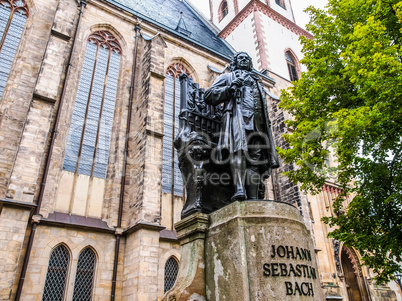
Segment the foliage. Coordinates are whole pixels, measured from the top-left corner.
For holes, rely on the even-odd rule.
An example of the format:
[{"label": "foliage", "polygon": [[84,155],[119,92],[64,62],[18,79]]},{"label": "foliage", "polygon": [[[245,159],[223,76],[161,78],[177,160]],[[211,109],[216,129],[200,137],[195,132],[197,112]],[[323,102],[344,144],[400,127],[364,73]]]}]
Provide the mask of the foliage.
[{"label": "foliage", "polygon": [[[329,175],[336,176],[336,181],[344,191],[335,203],[335,211],[344,213],[323,219],[335,229],[330,236],[358,249],[363,257],[363,262],[378,274],[376,280],[380,282],[389,280],[394,272],[400,269],[402,250],[402,141],[401,137],[402,129],[402,1],[390,0],[329,0],[326,11],[311,7],[307,9],[312,19],[306,28],[314,35],[314,39],[301,38],[304,56],[302,62],[308,69],[294,85],[282,93],[280,106],[295,117],[286,123],[293,132],[284,136],[291,148],[278,151],[285,162],[294,163],[298,168],[285,173],[292,181],[301,183],[303,189],[315,193],[319,192]],[[332,152],[337,160],[335,170],[326,168],[325,160]],[[347,195],[354,195],[353,200],[347,205],[342,199]],[[341,207],[346,205],[346,211]]]}]

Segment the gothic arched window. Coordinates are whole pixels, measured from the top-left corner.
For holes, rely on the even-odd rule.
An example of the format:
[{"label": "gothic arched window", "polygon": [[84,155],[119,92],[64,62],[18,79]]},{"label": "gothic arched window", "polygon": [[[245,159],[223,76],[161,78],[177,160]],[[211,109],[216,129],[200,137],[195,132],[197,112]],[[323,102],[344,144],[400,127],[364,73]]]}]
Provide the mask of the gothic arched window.
[{"label": "gothic arched window", "polygon": [[178,273],[179,265],[177,261],[174,257],[170,257],[167,261],[165,265],[164,278],[164,293],[165,293],[171,289],[175,283],[177,278]]},{"label": "gothic arched window", "polygon": [[167,68],[165,82],[165,94],[164,117],[163,157],[162,182],[162,188],[163,192],[181,196],[183,195],[183,183],[181,173],[178,164],[177,152],[174,148],[173,143],[175,137],[178,133],[179,127],[179,121],[178,116],[180,112],[180,86],[179,75],[183,73],[190,75],[188,70],[182,63],[174,63]]},{"label": "gothic arched window", "polygon": [[27,5],[23,0],[0,0],[0,98],[1,98],[9,76],[12,64],[16,54],[17,50],[25,25],[29,12]]},{"label": "gothic arched window", "polygon": [[289,50],[285,54],[286,59],[289,73],[290,79],[292,81],[296,81],[299,79],[297,69],[297,65],[296,60]]},{"label": "gothic arched window", "polygon": [[69,253],[67,249],[64,245],[59,245],[52,251],[50,256],[43,294],[42,301],[63,300],[66,284],[66,278],[68,271],[70,257]]},{"label": "gothic arched window", "polygon": [[77,265],[77,269],[75,279],[74,289],[73,296],[73,301],[90,301],[92,298],[92,294],[94,278],[95,271],[96,257],[94,251],[88,247],[83,250],[79,256]]},{"label": "gothic arched window", "polygon": [[69,133],[63,167],[63,169],[71,172],[104,179],[106,175],[112,126],[117,88],[120,60],[122,51],[119,43],[113,35],[107,31],[97,31],[89,36],[80,79]]},{"label": "gothic arched window", "polygon": [[228,5],[226,0],[225,0],[220,4],[219,13],[219,21],[221,21],[228,13]]}]

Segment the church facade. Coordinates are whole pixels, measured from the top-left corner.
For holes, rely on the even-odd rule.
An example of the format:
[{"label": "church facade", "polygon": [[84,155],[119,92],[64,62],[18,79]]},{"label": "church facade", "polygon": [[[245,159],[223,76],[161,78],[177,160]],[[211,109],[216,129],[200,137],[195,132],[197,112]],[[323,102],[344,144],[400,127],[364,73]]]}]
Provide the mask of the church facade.
[{"label": "church facade", "polygon": [[[275,1],[210,0],[212,23],[184,0],[80,0],[0,0],[0,292],[0,300],[158,300],[174,285],[180,260],[180,248],[173,225],[179,220],[185,194],[172,142],[177,132],[180,94],[179,74],[187,73],[202,87],[208,88],[220,73],[226,72],[231,57],[236,49],[249,52],[269,96],[267,100],[272,127],[277,145],[285,146],[281,136],[287,130],[283,122],[288,116],[278,108],[280,91],[300,76],[303,67],[298,63],[302,56],[299,35],[312,36],[295,24],[289,0]],[[332,214],[331,203],[338,192],[336,183],[329,181],[319,196],[307,196],[279,173],[293,166],[283,164],[267,182],[266,199],[274,199],[293,204],[298,207],[315,240],[322,284],[327,300],[397,300],[395,292],[387,286],[378,286],[371,282],[372,272],[359,265],[359,253],[325,237],[330,228],[320,222],[321,217]],[[390,284],[398,295],[401,289]]]}]

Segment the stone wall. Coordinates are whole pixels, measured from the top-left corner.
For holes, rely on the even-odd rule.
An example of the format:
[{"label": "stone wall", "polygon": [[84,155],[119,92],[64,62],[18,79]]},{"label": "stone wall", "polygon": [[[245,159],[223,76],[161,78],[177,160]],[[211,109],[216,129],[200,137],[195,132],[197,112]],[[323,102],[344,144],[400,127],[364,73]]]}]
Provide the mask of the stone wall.
[{"label": "stone wall", "polygon": [[155,300],[158,295],[158,279],[159,259],[159,231],[143,228],[132,234],[127,235],[124,261],[123,286],[122,300],[132,301],[151,300]]},{"label": "stone wall", "polygon": [[369,288],[372,290],[372,294],[373,300],[378,301],[396,301],[397,299],[397,297],[395,291],[391,290],[387,285],[374,285]]},{"label": "stone wall", "polygon": [[96,255],[96,267],[93,294],[95,300],[110,300],[112,269],[113,271],[114,238],[113,234],[107,234],[81,229],[70,229],[62,227],[48,226],[43,225],[37,227],[35,239],[27,272],[21,300],[41,300],[47,271],[50,254],[55,247],[62,243],[67,248],[70,254],[70,260],[69,271],[66,283],[66,300],[71,300],[74,287],[78,256],[83,249],[90,246]]},{"label": "stone wall", "polygon": [[[279,201],[295,205],[304,213],[302,206],[301,196],[299,187],[293,183],[286,177],[280,174],[293,169],[295,167],[291,164],[286,164],[280,159],[280,167],[273,171],[272,178],[273,176],[273,183],[276,199],[278,201]],[[279,107],[279,99],[270,98],[268,102],[268,108],[272,131],[276,146],[282,148],[287,148],[288,146],[282,135],[288,132],[285,121],[291,117]],[[276,82],[275,86],[271,89],[271,93],[279,98],[281,93],[281,89],[285,89],[290,86],[290,82],[274,74],[270,74]]]},{"label": "stone wall", "polygon": [[25,202],[33,203],[35,192],[38,191],[38,183],[41,165],[45,156],[45,151],[51,124],[53,106],[47,102],[33,99],[26,122],[15,162],[7,192],[7,198]]},{"label": "stone wall", "polygon": [[167,261],[170,257],[174,257],[180,264],[181,257],[180,256],[180,246],[178,242],[179,241],[165,240],[160,239],[159,250],[159,259],[158,282],[158,296],[161,298],[164,294],[164,271],[165,265]]},{"label": "stone wall", "polygon": [[149,95],[150,69],[149,52],[150,44],[141,38],[138,48],[136,72],[136,81],[134,87],[135,94],[133,104],[131,127],[129,138],[129,148],[127,160],[126,186],[124,198],[124,205],[125,211],[124,222],[126,226],[131,226],[141,220],[142,202],[143,202],[145,158],[147,139],[146,127],[147,113]]},{"label": "stone wall", "polygon": [[17,273],[20,267],[21,253],[23,250],[23,244],[27,229],[27,224],[29,217],[30,210],[24,210],[7,206],[3,206],[1,209],[0,220],[0,256],[1,260],[0,271],[0,300],[10,300],[11,298],[13,285],[18,278]]},{"label": "stone wall", "polygon": [[[77,89],[80,77],[88,36],[95,31],[100,30],[106,30],[112,33],[117,39],[122,47],[119,80],[116,99],[113,129],[110,144],[110,152],[108,170],[105,186],[105,194],[102,209],[102,219],[106,220],[110,226],[117,225],[117,209],[119,201],[122,171],[124,142],[125,142],[125,133],[127,118],[127,110],[131,71],[135,19],[130,22],[120,22],[121,27],[117,30],[112,24],[116,16],[113,14],[99,14],[104,10],[87,4],[84,12],[74,51],[70,75],[66,83],[66,92],[60,118],[59,126],[57,130],[57,135],[54,142],[54,146],[51,163],[51,168],[47,180],[44,201],[41,210],[41,214],[46,217],[55,210],[55,201],[57,197],[68,134],[68,129],[70,128],[71,118],[74,107]],[[73,9],[76,10],[76,4]]]},{"label": "stone wall", "polygon": [[[0,102],[0,149],[3,149],[0,153],[0,198],[4,198],[7,194],[7,198],[13,198],[15,190],[11,190],[6,193],[20,144],[21,137],[27,121],[27,117],[31,106],[34,90],[38,75],[49,38],[51,26],[53,22],[56,9],[56,3],[50,6],[47,0],[39,0],[34,3],[30,1],[27,2],[30,10],[30,15],[26,23],[18,49],[11,70],[9,78]],[[27,176],[29,182],[35,182],[35,175]]]}]

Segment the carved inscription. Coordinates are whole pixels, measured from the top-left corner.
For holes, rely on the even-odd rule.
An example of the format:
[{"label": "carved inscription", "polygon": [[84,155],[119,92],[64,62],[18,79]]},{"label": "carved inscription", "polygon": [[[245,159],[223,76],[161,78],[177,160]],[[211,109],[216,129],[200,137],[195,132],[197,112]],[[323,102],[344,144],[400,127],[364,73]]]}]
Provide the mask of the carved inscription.
[{"label": "carved inscription", "polygon": [[[265,277],[300,277],[312,279],[317,279],[317,273],[315,268],[311,264],[312,259],[310,250],[292,246],[281,246],[272,245],[270,258],[284,258],[292,260],[301,260],[306,261],[306,264],[295,263],[293,262],[283,263],[279,262],[263,263],[263,273]],[[311,282],[301,282],[303,283],[285,281],[286,295],[291,295],[314,296],[313,285]]]},{"label": "carved inscription", "polygon": [[286,295],[294,295],[298,294],[299,295],[310,296],[314,296],[313,287],[312,283],[303,282],[300,286],[299,286],[298,282],[295,282],[293,287],[293,285],[292,282],[285,282],[286,290]]}]

